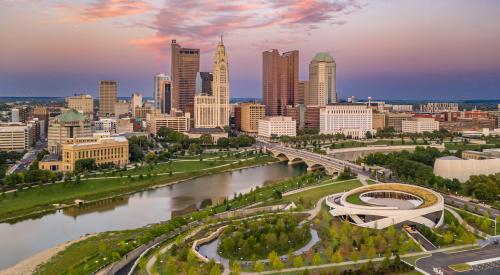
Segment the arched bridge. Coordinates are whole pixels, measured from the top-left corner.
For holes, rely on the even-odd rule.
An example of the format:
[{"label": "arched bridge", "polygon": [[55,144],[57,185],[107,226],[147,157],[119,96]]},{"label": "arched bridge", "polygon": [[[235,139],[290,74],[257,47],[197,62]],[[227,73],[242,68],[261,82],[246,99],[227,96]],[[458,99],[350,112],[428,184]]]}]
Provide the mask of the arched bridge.
[{"label": "arched bridge", "polygon": [[283,146],[278,144],[267,143],[263,146],[267,151],[273,154],[273,156],[282,160],[288,160],[289,164],[304,162],[308,166],[308,170],[314,170],[319,168],[323,168],[328,174],[332,175],[337,174],[343,171],[346,167],[350,168],[352,172],[357,173],[368,174],[364,171],[362,166],[346,161],[334,158],[329,156],[318,154],[304,150],[301,150]]}]

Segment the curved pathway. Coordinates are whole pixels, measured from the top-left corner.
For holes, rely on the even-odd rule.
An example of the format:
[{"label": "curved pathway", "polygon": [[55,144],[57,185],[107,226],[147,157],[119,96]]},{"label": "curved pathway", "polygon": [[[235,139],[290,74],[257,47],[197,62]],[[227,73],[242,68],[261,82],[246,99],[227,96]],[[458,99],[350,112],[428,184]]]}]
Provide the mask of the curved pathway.
[{"label": "curved pathway", "polygon": [[446,206],[445,209],[449,211],[458,221],[459,223],[465,227],[468,231],[473,232],[477,234],[482,237],[487,239],[487,238],[491,237],[490,235],[479,230],[473,227],[466,222],[455,210],[450,207]]}]

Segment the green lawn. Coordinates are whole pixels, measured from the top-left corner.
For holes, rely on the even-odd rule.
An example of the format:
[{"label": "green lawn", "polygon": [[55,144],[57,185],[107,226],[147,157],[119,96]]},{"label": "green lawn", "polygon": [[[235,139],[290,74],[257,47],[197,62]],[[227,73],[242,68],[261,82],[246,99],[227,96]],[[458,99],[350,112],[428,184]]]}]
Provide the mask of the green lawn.
[{"label": "green lawn", "polygon": [[186,172],[169,175],[154,175],[158,170],[152,169],[149,178],[145,172],[143,178],[135,177],[129,178],[125,176],[116,178],[108,179],[94,179],[86,180],[82,179],[78,185],[74,182],[66,183],[57,183],[46,186],[33,188],[17,192],[17,196],[12,193],[0,196],[0,220],[12,217],[29,214],[38,211],[56,209],[51,204],[61,203],[68,204],[72,204],[74,199],[93,200],[107,197],[146,189],[151,186],[173,182],[197,176],[225,171],[230,169],[267,163],[274,158],[268,156],[264,156],[259,158],[241,162],[242,163],[235,162],[230,165],[222,167],[214,167],[208,170],[201,170],[201,167],[209,168],[208,163],[202,162],[191,162],[179,163],[177,167],[179,171]]},{"label": "green lawn", "polygon": [[365,204],[360,198],[360,194],[358,193],[354,194],[353,194],[347,197],[346,200],[349,204],[350,203],[358,205],[365,205]]},{"label": "green lawn", "polygon": [[[319,199],[327,195],[346,191],[361,186],[361,183],[356,179],[340,182],[336,182],[323,185],[313,189],[283,197],[282,199],[276,200],[266,204],[281,204],[293,202],[298,205],[303,205],[307,208],[312,208]],[[303,203],[307,201],[309,203]]]},{"label": "green lawn", "polygon": [[461,264],[457,264],[449,265],[449,268],[458,272],[463,272],[468,271],[472,269],[471,266],[465,263],[459,263]]}]

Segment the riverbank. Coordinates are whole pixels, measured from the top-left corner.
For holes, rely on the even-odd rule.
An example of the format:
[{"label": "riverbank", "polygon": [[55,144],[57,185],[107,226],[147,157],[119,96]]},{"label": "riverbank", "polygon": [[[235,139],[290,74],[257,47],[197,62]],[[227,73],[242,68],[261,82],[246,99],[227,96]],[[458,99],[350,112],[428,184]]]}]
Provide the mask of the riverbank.
[{"label": "riverbank", "polygon": [[58,245],[40,252],[20,262],[13,266],[3,270],[0,270],[0,275],[8,275],[12,274],[25,275],[33,274],[38,266],[43,264],[50,260],[53,257],[71,245],[76,243],[88,239],[96,234],[89,235],[83,236],[78,239],[66,242],[66,243]]},{"label": "riverbank", "polygon": [[[150,189],[178,183],[191,179],[202,176],[234,170],[269,164],[277,160],[267,155],[262,156],[258,155],[253,157],[230,162],[226,161],[222,165],[210,167],[206,167],[206,163],[194,160],[189,164],[188,169],[184,163],[183,167],[183,171],[172,171],[172,173],[156,173],[153,165],[148,175],[136,175],[128,177],[113,177],[86,179],[81,179],[79,183],[74,182],[64,183],[58,183],[42,187],[34,188],[21,191],[11,194],[2,195],[0,198],[0,222],[15,222],[27,218],[46,214],[56,210],[75,206],[74,200],[78,199],[91,203],[102,200],[129,195],[138,192]],[[205,166],[200,168],[200,163]]]}]

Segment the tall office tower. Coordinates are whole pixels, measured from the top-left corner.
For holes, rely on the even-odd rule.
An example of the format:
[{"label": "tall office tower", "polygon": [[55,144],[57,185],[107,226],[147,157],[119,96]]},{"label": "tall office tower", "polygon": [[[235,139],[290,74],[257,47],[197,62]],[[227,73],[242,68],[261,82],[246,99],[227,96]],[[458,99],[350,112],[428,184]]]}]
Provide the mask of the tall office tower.
[{"label": "tall office tower", "polygon": [[87,115],[93,115],[94,109],[94,103],[93,98],[91,95],[87,94],[80,94],[82,95],[78,95],[70,96],[66,97],[66,102],[69,109],[75,109]]},{"label": "tall office tower", "polygon": [[270,116],[283,115],[287,105],[295,105],[299,97],[298,92],[298,70],[299,52],[296,50],[279,54],[278,50],[275,49],[263,52],[263,103],[266,107],[266,115]]},{"label": "tall office tower", "polygon": [[196,80],[196,94],[201,94],[212,95],[212,88],[213,74],[210,72],[198,72]]},{"label": "tall office tower", "polygon": [[193,113],[194,103],[194,98],[196,86],[196,76],[199,70],[200,64],[200,49],[183,48],[174,40],[172,40],[171,47],[171,78],[173,83],[172,96],[172,108],[186,112]]},{"label": "tall office tower", "polygon": [[162,91],[163,81],[168,80],[170,80],[170,76],[167,75],[163,73],[160,73],[154,76],[154,89],[153,93],[154,103],[154,108],[159,110],[163,109],[161,108],[162,102]]},{"label": "tall office tower", "polygon": [[99,116],[113,116],[115,109],[115,104],[117,101],[117,82],[108,80],[106,81],[100,81],[99,96]]},{"label": "tall office tower", "polygon": [[160,109],[161,113],[165,113],[169,114],[171,113],[172,105],[172,82],[168,76],[168,79],[166,79],[161,82],[160,93]]},{"label": "tall office tower", "polygon": [[324,106],[328,104],[336,103],[338,101],[336,87],[336,63],[330,55],[331,54],[322,52],[315,55],[309,66],[309,89],[308,105]]},{"label": "tall office tower", "polygon": [[18,108],[15,108],[11,109],[11,122],[20,122],[20,110]]},{"label": "tall office tower", "polygon": [[195,128],[212,128],[228,126],[229,124],[230,109],[229,100],[230,94],[228,72],[228,61],[226,51],[221,36],[221,40],[217,47],[213,67],[212,95],[202,94],[196,96],[194,110]]},{"label": "tall office tower", "polygon": [[142,94],[138,92],[134,92],[136,93],[132,93],[131,100],[131,107],[134,118],[135,116],[135,108],[138,107],[142,107],[143,103],[143,101]]},{"label": "tall office tower", "polygon": [[225,47],[221,35],[221,40],[217,47],[213,68],[212,94],[215,98],[218,110],[218,119],[217,126],[221,127],[229,125],[230,109],[229,100],[230,96],[229,79],[228,63],[228,59]]},{"label": "tall office tower", "polygon": [[298,90],[297,95],[296,104],[307,104],[307,100],[309,96],[309,81],[299,81],[298,84]]}]

